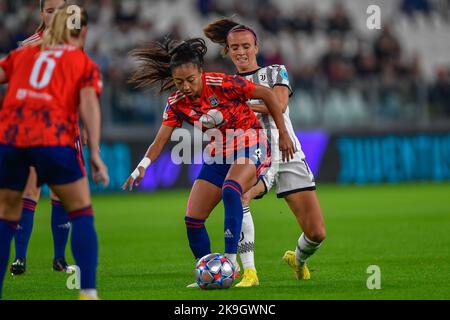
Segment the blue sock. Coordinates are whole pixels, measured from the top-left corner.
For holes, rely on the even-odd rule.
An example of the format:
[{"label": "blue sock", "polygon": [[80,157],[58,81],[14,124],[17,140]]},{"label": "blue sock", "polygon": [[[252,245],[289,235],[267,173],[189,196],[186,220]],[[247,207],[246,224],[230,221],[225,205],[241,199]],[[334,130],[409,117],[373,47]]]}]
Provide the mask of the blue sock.
[{"label": "blue sock", "polygon": [[2,291],[4,278],[6,271],[8,267],[8,263],[10,252],[11,242],[17,227],[17,223],[15,223],[0,219],[0,301],[2,297]]},{"label": "blue sock", "polygon": [[240,185],[235,181],[231,180],[226,180],[222,187],[222,197],[225,209],[225,221],[224,225],[225,247],[225,253],[232,254],[236,254],[242,226],[243,214],[243,209],[241,199],[242,193],[242,189]]},{"label": "blue sock", "polygon": [[96,289],[96,272],[98,261],[98,248],[97,235],[94,226],[93,211],[91,206],[86,208],[69,213],[69,218],[72,224],[71,243],[72,252],[77,266],[80,268],[81,276],[81,289]]},{"label": "blue sock", "polygon": [[185,216],[185,222],[187,230],[187,234],[191,250],[195,258],[198,259],[210,253],[211,254],[210,241],[205,225],[205,220],[201,220]]},{"label": "blue sock", "polygon": [[18,227],[14,235],[15,245],[15,259],[26,259],[29,240],[32,232],[34,219],[34,214],[36,207],[36,202],[32,200],[28,199],[23,199],[22,217],[19,222]]},{"label": "blue sock", "polygon": [[69,217],[62,204],[60,201],[52,200],[52,215],[51,222],[52,230],[54,245],[54,259],[65,258],[65,251],[69,235],[70,228]]}]

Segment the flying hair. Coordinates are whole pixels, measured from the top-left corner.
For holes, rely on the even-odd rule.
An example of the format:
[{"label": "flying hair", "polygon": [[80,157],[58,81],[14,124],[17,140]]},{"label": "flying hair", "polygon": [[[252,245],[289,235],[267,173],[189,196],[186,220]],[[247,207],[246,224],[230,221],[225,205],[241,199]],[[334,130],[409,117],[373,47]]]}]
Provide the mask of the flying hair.
[{"label": "flying hair", "polygon": [[139,66],[128,82],[135,85],[139,88],[152,87],[159,84],[159,93],[172,89],[175,85],[172,76],[172,71],[179,66],[187,64],[194,64],[199,68],[203,68],[204,57],[207,51],[205,41],[201,38],[193,38],[182,41],[171,39],[167,36],[163,42],[153,41],[147,47],[136,49],[131,52],[131,56],[138,61]]}]

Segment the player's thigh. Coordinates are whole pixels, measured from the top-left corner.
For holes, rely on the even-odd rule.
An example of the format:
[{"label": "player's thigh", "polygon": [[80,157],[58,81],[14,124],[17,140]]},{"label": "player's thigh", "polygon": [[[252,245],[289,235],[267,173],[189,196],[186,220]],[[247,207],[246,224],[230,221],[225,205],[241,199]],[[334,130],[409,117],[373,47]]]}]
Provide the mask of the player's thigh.
[{"label": "player's thigh", "polygon": [[[82,147],[82,141],[80,136],[77,136],[75,140],[75,147],[77,155],[78,163],[79,161],[81,169],[84,177],[85,175],[86,177],[86,164],[85,164],[83,152]],[[60,201],[59,197],[51,190],[50,191],[50,198],[55,201]]]},{"label": "player's thigh", "polygon": [[32,200],[37,203],[40,197],[41,189],[38,185],[37,173],[34,167],[30,167],[29,175],[28,178],[26,186],[23,194],[23,198]]},{"label": "player's thigh", "polygon": [[322,241],[325,237],[325,224],[319,200],[315,191],[302,191],[287,195],[285,199],[295,216],[303,231],[311,240]]},{"label": "player's thigh", "polygon": [[86,176],[74,182],[60,185],[51,185],[50,188],[63,204],[67,212],[71,212],[85,208],[91,205],[91,199],[88,180]]},{"label": "player's thigh", "polygon": [[251,188],[257,183],[257,172],[256,167],[252,160],[245,158],[241,158],[236,160],[236,162],[231,165],[226,177],[226,180],[232,180],[240,184],[242,188],[243,193],[247,192]]},{"label": "player's thigh", "polygon": [[30,164],[28,160],[26,149],[16,148],[12,146],[0,145],[0,218],[7,220],[16,221],[20,219],[22,208],[22,197],[27,181],[29,174],[29,170]]},{"label": "player's thigh", "polygon": [[42,147],[30,148],[30,154],[37,173],[38,181],[38,185],[48,184],[53,192],[63,203],[68,212],[84,208],[90,204],[90,196],[88,182],[83,166],[78,157],[76,149],[72,147],[60,146],[58,147]]},{"label": "player's thigh", "polygon": [[197,179],[194,183],[191,190],[189,198],[186,212],[186,216],[197,219],[201,219],[203,220],[207,219],[212,211],[215,207],[221,200],[221,188],[210,182],[201,179]]}]

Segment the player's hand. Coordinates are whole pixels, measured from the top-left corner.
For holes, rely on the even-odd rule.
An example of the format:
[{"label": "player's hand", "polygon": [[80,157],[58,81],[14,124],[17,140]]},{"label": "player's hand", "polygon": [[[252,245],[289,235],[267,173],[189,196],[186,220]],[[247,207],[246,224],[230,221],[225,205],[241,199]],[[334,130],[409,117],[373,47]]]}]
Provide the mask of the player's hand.
[{"label": "player's hand", "polygon": [[295,147],[287,131],[281,132],[283,131],[280,131],[279,138],[279,148],[282,154],[282,160],[287,162],[294,158],[294,153],[296,152]]},{"label": "player's hand", "polygon": [[142,180],[145,176],[146,170],[143,166],[138,166],[135,170],[128,178],[125,182],[122,187],[122,190],[126,190],[128,186],[130,192],[131,191],[132,191],[134,186],[138,187]]},{"label": "player's hand", "polygon": [[91,157],[90,162],[93,181],[97,184],[102,184],[105,189],[109,184],[109,180],[108,169],[99,155],[100,154],[96,154],[92,156]]}]

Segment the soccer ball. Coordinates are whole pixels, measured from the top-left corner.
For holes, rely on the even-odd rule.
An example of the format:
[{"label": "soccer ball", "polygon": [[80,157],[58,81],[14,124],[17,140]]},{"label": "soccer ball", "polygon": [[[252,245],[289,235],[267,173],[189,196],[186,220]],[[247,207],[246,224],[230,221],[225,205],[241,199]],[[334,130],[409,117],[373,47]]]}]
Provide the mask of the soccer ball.
[{"label": "soccer ball", "polygon": [[224,256],[218,253],[212,253],[200,258],[196,265],[195,270],[196,281],[201,289],[225,289],[230,288],[234,280],[235,274],[235,268],[230,260]]}]

